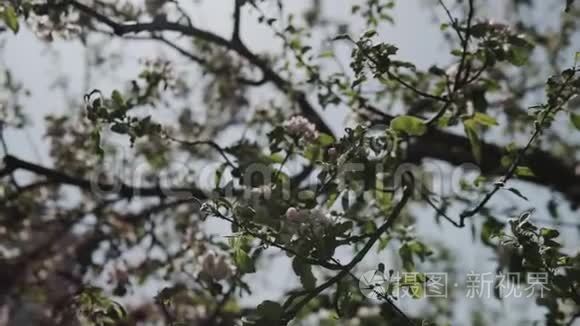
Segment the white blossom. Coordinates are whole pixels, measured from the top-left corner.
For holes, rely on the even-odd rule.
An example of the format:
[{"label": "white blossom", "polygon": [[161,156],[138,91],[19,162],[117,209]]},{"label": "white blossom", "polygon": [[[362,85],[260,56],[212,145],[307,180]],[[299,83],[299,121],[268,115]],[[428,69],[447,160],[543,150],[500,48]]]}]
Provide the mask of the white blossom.
[{"label": "white blossom", "polygon": [[305,209],[301,210],[291,206],[286,212],[286,218],[291,224],[289,225],[292,232],[305,233],[313,233],[318,234],[324,232],[325,229],[333,224],[333,221],[326,211],[320,208],[316,208],[309,210]]},{"label": "white blossom", "polygon": [[491,20],[487,20],[486,23],[489,27],[493,28],[496,32],[509,32],[511,29],[509,25],[501,23],[495,22],[494,20],[490,19]]},{"label": "white blossom", "polygon": [[364,306],[359,308],[357,314],[359,317],[366,318],[377,316],[379,316],[381,311],[379,306],[367,307]]},{"label": "white blossom", "polygon": [[360,318],[356,317],[355,317],[351,319],[348,323],[349,326],[357,326],[361,325],[361,321]]},{"label": "white blossom", "polygon": [[76,19],[76,15],[62,16],[57,23],[48,16],[31,14],[28,18],[28,22],[29,22],[35,35],[44,41],[51,42],[53,41],[54,36],[58,36],[64,39],[70,39],[74,36],[78,35],[81,31],[81,27],[73,21]]},{"label": "white blossom", "polygon": [[579,95],[575,95],[568,101],[567,105],[569,109],[574,110],[580,108],[580,97]]},{"label": "white blossom", "polygon": [[459,67],[459,63],[455,63],[451,65],[446,69],[445,74],[450,78],[454,79],[458,71]]},{"label": "white blossom", "polygon": [[254,187],[251,189],[251,193],[254,197],[258,197],[262,196],[266,199],[268,199],[271,197],[272,189],[269,185],[265,185],[258,187]]},{"label": "white blossom", "polygon": [[326,219],[326,212],[323,210],[319,208],[315,208],[310,211],[310,215],[313,220],[317,221]]},{"label": "white blossom", "polygon": [[326,211],[320,208],[315,208],[310,211],[310,218],[312,223],[316,225],[319,225],[324,227],[328,226],[332,224],[332,220]]}]

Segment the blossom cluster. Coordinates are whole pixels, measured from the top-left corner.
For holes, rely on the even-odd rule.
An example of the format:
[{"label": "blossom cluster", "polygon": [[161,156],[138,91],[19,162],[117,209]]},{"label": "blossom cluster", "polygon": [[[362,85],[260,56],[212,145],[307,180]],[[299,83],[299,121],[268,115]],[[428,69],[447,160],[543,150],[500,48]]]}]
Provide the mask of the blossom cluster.
[{"label": "blossom cluster", "polygon": [[491,19],[490,19],[483,22],[485,24],[490,28],[494,30],[494,32],[499,33],[506,33],[511,31],[511,27],[508,25],[501,23],[499,23]]},{"label": "blossom cluster", "polygon": [[284,127],[287,133],[292,136],[303,139],[310,142],[318,138],[318,131],[316,130],[316,126],[303,116],[294,116],[284,122]]},{"label": "blossom cluster", "polygon": [[79,18],[75,15],[61,16],[58,22],[45,15],[39,15],[31,14],[27,20],[30,24],[35,35],[43,41],[52,42],[55,36],[61,37],[64,39],[70,39],[74,36],[78,35],[81,31],[81,26],[74,20]]},{"label": "blossom cluster", "polygon": [[319,208],[309,209],[311,210],[303,209],[298,209],[294,207],[291,207],[287,209],[285,216],[288,222],[292,224],[297,225],[309,227],[313,227],[313,230],[317,232],[320,231],[332,224],[332,220],[324,210]]},{"label": "blossom cluster", "polygon": [[225,256],[223,255],[216,256],[213,252],[209,252],[203,257],[202,262],[202,271],[216,281],[223,280],[233,275],[233,266],[227,261]]}]

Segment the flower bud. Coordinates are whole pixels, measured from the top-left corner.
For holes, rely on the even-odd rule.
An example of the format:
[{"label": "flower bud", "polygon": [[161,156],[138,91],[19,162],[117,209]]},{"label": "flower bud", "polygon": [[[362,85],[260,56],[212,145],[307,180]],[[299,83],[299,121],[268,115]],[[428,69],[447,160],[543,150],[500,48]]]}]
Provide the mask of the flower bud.
[{"label": "flower bud", "polygon": [[220,281],[225,279],[232,275],[232,268],[227,261],[225,256],[221,255],[218,257],[214,254],[210,252],[204,258],[202,262],[202,270],[205,274],[211,278],[216,281]]},{"label": "flower bud", "polygon": [[218,281],[222,280],[230,276],[231,276],[232,271],[230,266],[227,262],[225,256],[220,256],[215,264],[213,274],[213,278]]},{"label": "flower bud", "polygon": [[333,161],[337,159],[337,151],[335,147],[332,147],[328,149],[328,157],[330,161]]},{"label": "flower bud", "polygon": [[580,108],[580,97],[579,95],[575,95],[568,101],[567,105],[570,110],[576,110]]},{"label": "flower bud", "polygon": [[289,221],[294,222],[299,222],[301,219],[301,215],[299,211],[294,207],[291,207],[287,209],[286,213],[286,217]]},{"label": "flower bud", "polygon": [[202,271],[211,276],[212,276],[213,273],[215,268],[215,256],[214,254],[210,252],[211,253],[206,254],[202,262]]},{"label": "flower bud", "polygon": [[316,130],[316,126],[303,116],[294,116],[284,122],[284,126],[288,134],[295,137],[303,139],[308,142],[312,142],[318,138],[318,131]]}]

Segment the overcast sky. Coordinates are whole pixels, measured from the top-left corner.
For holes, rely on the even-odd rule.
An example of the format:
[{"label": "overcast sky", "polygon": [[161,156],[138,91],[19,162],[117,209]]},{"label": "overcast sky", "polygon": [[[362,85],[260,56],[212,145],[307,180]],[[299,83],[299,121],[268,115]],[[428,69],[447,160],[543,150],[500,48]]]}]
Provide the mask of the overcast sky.
[{"label": "overcast sky", "polygon": [[[85,70],[85,51],[79,42],[56,41],[48,47],[38,40],[24,27],[17,37],[5,34],[0,37],[6,41],[3,62],[9,66],[16,78],[24,83],[33,93],[26,103],[26,111],[32,121],[32,126],[24,131],[11,132],[6,135],[12,153],[26,159],[50,165],[46,144],[43,140],[43,115],[49,112],[65,112],[70,109],[62,95],[50,87],[61,73],[66,73],[70,94],[82,99],[82,95],[90,89],[98,88],[108,95],[112,89],[125,87],[127,76],[134,76],[139,68],[138,59],[150,56],[159,51],[172,55],[171,50],[164,49],[158,45],[136,41],[115,48],[127,58],[115,76],[107,75],[102,78],[92,75],[93,83],[87,88],[84,82]],[[433,28],[434,16],[433,11],[424,9],[425,4],[437,2],[429,0],[402,0],[398,2],[393,15],[398,23],[394,26],[384,26],[379,30],[380,36],[384,41],[399,46],[399,56],[413,62],[422,70],[435,63],[443,66],[449,63],[448,47],[444,43],[438,28]],[[446,225],[438,226],[433,222],[433,212],[426,207],[416,209],[424,219],[417,225],[421,236],[459,248],[455,253],[461,272],[481,271],[481,265],[493,256],[481,249],[481,245],[473,243],[468,229],[458,230]],[[214,0],[204,1],[192,11],[194,25],[225,35],[230,34],[232,1]],[[275,271],[258,275],[262,280],[264,290],[255,300],[275,299],[281,289],[295,283],[294,278],[287,264],[278,259]],[[257,16],[248,12],[242,28],[244,41],[254,50],[263,51],[279,45],[267,29],[255,23]],[[351,20],[350,7],[354,1],[340,0],[325,1],[324,12],[337,19]],[[342,131],[346,111],[338,109],[322,113],[337,132]],[[549,195],[546,190],[530,190],[526,193],[531,203],[544,202]],[[521,308],[522,300],[504,308],[497,304],[492,305],[500,312]],[[293,10],[300,11],[304,4],[301,0],[285,1]],[[501,5],[488,15],[501,20]],[[376,257],[362,262],[370,269],[376,265]],[[381,261],[389,261],[390,253],[386,252],[379,257]],[[505,202],[505,196],[499,196],[492,204]],[[346,60],[350,54],[346,51],[340,55]],[[487,267],[484,272],[493,272],[493,268]],[[441,18],[443,13],[439,9],[437,13]],[[359,33],[355,28],[353,35]],[[509,202],[516,200],[508,197]],[[489,2],[498,4],[498,0]]]}]

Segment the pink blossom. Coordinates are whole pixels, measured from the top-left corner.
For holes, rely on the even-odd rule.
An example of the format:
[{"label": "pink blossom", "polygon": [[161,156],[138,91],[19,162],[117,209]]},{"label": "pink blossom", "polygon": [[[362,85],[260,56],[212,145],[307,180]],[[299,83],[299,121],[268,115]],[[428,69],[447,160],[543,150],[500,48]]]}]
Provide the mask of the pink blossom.
[{"label": "pink blossom", "polygon": [[202,262],[202,271],[215,280],[218,281],[222,280],[232,275],[232,271],[233,269],[228,263],[225,256],[221,255],[216,258],[216,255],[211,252],[206,254]]},{"label": "pink blossom", "polygon": [[284,122],[284,126],[288,134],[295,137],[301,138],[305,140],[310,142],[315,140],[318,136],[318,131],[316,130],[316,126],[303,116],[294,116]]},{"label": "pink blossom", "polygon": [[286,214],[285,214],[287,219],[292,222],[300,222],[302,219],[302,215],[299,211],[299,210],[294,207],[291,207],[287,209]]}]

